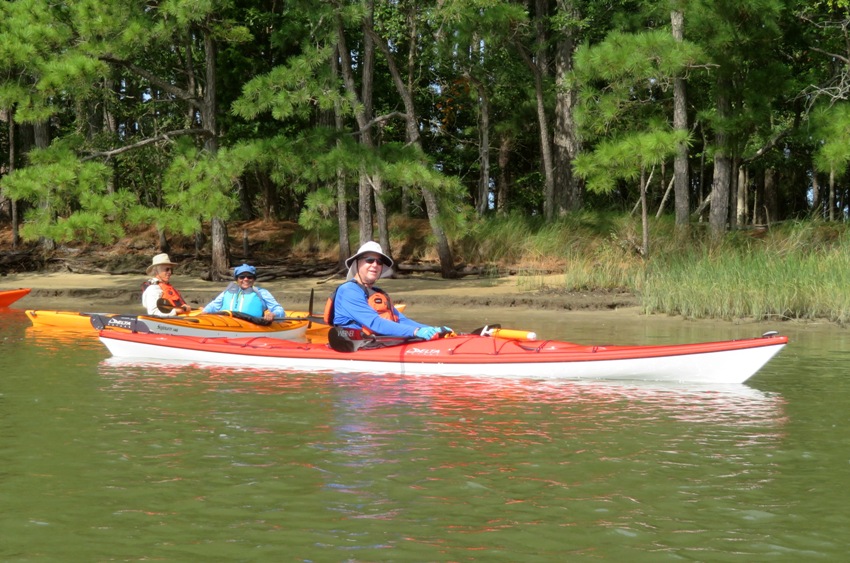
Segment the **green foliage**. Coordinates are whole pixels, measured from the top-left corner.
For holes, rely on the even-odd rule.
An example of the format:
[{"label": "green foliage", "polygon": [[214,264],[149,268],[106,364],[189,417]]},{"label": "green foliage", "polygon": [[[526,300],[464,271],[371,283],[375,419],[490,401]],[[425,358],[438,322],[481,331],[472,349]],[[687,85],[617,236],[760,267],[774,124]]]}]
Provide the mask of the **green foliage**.
[{"label": "green foliage", "polygon": [[819,108],[812,116],[811,121],[815,138],[823,140],[815,152],[815,164],[820,171],[833,172],[839,177],[845,174],[850,158],[850,105],[846,102]]},{"label": "green foliage", "polygon": [[317,107],[323,110],[331,110],[337,102],[344,103],[346,107],[350,107],[349,100],[339,94],[338,85],[331,82],[328,76],[316,76],[329,73],[327,66],[331,53],[331,46],[310,47],[300,55],[289,59],[286,65],[277,66],[268,73],[248,81],[243,88],[242,97],[233,104],[233,113],[246,119],[254,119],[262,112],[269,112],[274,119],[283,121],[295,115],[304,117]]},{"label": "green foliage", "polygon": [[99,162],[80,162],[72,151],[60,144],[45,150],[31,151],[30,156],[33,166],[21,168],[3,178],[0,182],[4,195],[19,201],[30,202],[30,206],[21,235],[25,240],[34,240],[42,236],[65,242],[76,240],[108,242],[122,235],[125,212],[135,203],[135,198],[126,191],[108,194],[106,187],[111,170]]},{"label": "green foliage", "polygon": [[298,222],[304,229],[317,231],[330,225],[334,225],[338,223],[336,208],[336,196],[335,191],[327,187],[323,187],[307,195],[304,203],[304,207],[300,213]]},{"label": "green foliage", "polygon": [[188,147],[176,155],[165,174],[163,185],[163,196],[168,213],[162,215],[158,226],[188,235],[192,234],[200,230],[200,221],[215,218],[227,219],[237,206],[234,187],[238,182],[248,163],[255,153],[248,147],[239,146],[232,149],[221,149],[214,154]]},{"label": "green foliage", "polygon": [[620,179],[635,182],[642,173],[674,156],[679,145],[690,140],[685,132],[672,130],[670,118],[664,113],[669,112],[669,104],[657,103],[668,97],[673,80],[705,55],[692,43],[675,41],[670,32],[665,30],[651,30],[641,33],[629,34],[614,32],[597,45],[581,47],[576,53],[575,68],[571,81],[574,87],[581,88],[581,103],[576,115],[577,124],[587,138],[597,142],[594,148],[578,156],[573,163],[576,173],[587,180],[587,189],[601,193],[612,192]]},{"label": "green foliage", "polygon": [[605,135],[612,130],[641,126],[630,119],[635,112],[643,116],[648,111],[655,115],[663,115],[665,106],[658,103],[669,97],[674,78],[683,74],[688,67],[695,65],[705,56],[699,47],[689,42],[676,42],[668,30],[655,30],[641,33],[629,34],[613,32],[605,40],[594,46],[584,46],[578,49],[575,56],[575,70],[569,79],[569,84],[580,90],[581,102],[576,113],[577,125],[589,136]]},{"label": "green foliage", "polygon": [[[531,53],[547,65],[543,108],[559,148],[565,132],[554,114],[557,88],[574,87],[581,156],[573,162],[591,192],[580,197],[586,209],[601,209],[632,198],[638,178],[655,167],[657,183],[679,143],[693,143],[698,156],[708,155],[704,178],[710,178],[711,138],[726,133],[724,152],[751,169],[776,168],[782,217],[803,216],[811,164],[836,173],[838,202],[845,203],[850,121],[844,100],[831,100],[807,122],[804,103],[845,81],[846,44],[840,24],[847,12],[846,0],[741,0],[737,2],[554,2],[540,15],[537,6],[501,0],[378,3],[374,8],[375,32],[387,40],[416,108],[424,154],[408,145],[401,103],[384,54],[376,52],[372,106],[374,150],[358,144],[357,100],[330,67],[340,25],[355,66],[353,91],[362,92],[366,42],[363,19],[372,6],[367,2],[266,4],[239,0],[170,0],[144,3],[133,0],[20,0],[0,3],[0,109],[13,109],[18,129],[16,171],[3,186],[29,208],[27,232],[62,238],[115,236],[114,223],[154,224],[169,232],[191,233],[212,217],[229,217],[239,200],[245,210],[259,199],[308,225],[327,224],[338,173],[346,179],[349,202],[354,204],[359,173],[381,174],[383,200],[392,214],[399,211],[403,192],[412,198],[410,216],[422,216],[421,188],[436,194],[443,226],[453,238],[481,228],[469,208],[483,166],[479,156],[484,100],[489,104],[490,179],[507,178],[506,209],[535,216],[527,223],[501,225],[506,232],[528,228],[535,243],[522,249],[529,256],[557,256],[557,246],[576,244],[563,236],[563,222],[539,223],[543,189],[536,97],[531,76],[519,53]],[[200,150],[206,140],[167,134],[205,127],[204,94],[217,94],[218,156]],[[686,78],[692,139],[671,131],[672,84],[679,77]],[[611,254],[634,252],[623,227],[600,248]],[[49,139],[45,153],[29,152],[35,136],[29,124],[49,125]],[[217,42],[215,83],[207,83],[204,39]],[[683,10],[686,41],[675,41],[670,32],[670,9]],[[561,48],[579,44],[571,76],[553,76],[562,69]],[[513,240],[492,232],[493,254],[513,255]],[[592,248],[585,274],[604,271],[599,260]],[[715,110],[720,98],[730,100],[729,116]],[[5,143],[0,152],[0,168],[9,165]],[[546,39],[538,45],[537,23],[545,28]],[[653,222],[651,232],[666,232],[663,223]],[[692,157],[692,195],[697,193]]]},{"label": "green foliage", "polygon": [[638,178],[641,171],[659,164],[676,153],[677,145],[688,141],[687,132],[657,130],[646,133],[639,133],[599,143],[593,152],[584,153],[575,159],[574,168],[577,174],[587,179],[587,186],[589,190],[602,193],[610,192],[616,187],[617,179],[634,180]]}]

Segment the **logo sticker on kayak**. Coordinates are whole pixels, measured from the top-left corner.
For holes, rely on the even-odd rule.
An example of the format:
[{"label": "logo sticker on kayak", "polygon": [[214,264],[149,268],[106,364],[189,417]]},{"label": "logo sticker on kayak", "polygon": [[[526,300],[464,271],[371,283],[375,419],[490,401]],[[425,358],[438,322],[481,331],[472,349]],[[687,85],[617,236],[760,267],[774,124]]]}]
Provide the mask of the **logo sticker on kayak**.
[{"label": "logo sticker on kayak", "polygon": [[131,330],[133,326],[131,320],[119,318],[110,318],[108,321],[106,326],[111,327],[116,327]]},{"label": "logo sticker on kayak", "polygon": [[440,355],[441,350],[432,348],[426,349],[418,348],[414,347],[410,347],[405,353],[407,355],[423,355],[427,356]]}]

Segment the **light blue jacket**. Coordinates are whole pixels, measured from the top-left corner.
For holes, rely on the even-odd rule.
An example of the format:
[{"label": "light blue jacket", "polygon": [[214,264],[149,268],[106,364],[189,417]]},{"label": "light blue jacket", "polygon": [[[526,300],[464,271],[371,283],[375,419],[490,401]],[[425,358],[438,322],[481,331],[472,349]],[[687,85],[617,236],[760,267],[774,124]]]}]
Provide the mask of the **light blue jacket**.
[{"label": "light blue jacket", "polygon": [[226,289],[222,292],[211,302],[203,308],[203,313],[211,313],[225,310],[236,311],[258,317],[262,316],[264,310],[269,309],[277,320],[285,316],[285,311],[268,290],[255,286],[244,292],[237,283],[231,282]]}]

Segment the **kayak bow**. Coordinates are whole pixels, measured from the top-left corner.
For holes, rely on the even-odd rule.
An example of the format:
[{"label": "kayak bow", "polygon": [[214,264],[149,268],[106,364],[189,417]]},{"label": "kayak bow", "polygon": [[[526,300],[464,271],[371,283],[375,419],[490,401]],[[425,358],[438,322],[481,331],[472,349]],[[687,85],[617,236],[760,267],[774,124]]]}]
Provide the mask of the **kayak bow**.
[{"label": "kayak bow", "polygon": [[4,290],[0,290],[0,307],[6,307],[30,293],[31,288],[19,288],[21,289]]}]

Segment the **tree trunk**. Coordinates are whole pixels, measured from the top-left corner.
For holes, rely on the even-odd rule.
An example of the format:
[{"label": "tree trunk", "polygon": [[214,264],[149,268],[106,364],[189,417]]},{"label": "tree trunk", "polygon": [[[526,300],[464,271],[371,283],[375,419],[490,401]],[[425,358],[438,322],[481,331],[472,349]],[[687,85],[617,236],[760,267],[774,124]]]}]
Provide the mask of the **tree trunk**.
[{"label": "tree trunk", "polygon": [[[689,224],[689,182],[688,159],[688,147],[686,142],[678,143],[674,164],[675,223],[678,231],[687,231]],[[676,76],[674,80],[674,87],[673,91],[674,105],[673,123],[674,130],[688,132],[687,111],[686,80],[681,76]],[[671,18],[673,38],[680,44],[683,40],[684,16],[683,11],[671,11]]]},{"label": "tree trunk", "polygon": [[[341,19],[337,18],[337,46],[340,62],[339,66],[346,90],[349,94],[356,97],[361,102],[355,111],[355,118],[357,122],[360,135],[359,139],[361,144],[368,150],[373,150],[374,146],[370,125],[371,107],[366,107],[361,98],[363,92],[372,92],[371,87],[364,84],[360,94],[358,94],[355,82],[352,61],[345,39],[344,30]],[[372,195],[373,191],[373,181],[369,176],[369,171],[361,167],[358,182],[359,206],[359,243],[362,244],[373,239]],[[362,80],[372,82],[373,75],[363,69]],[[391,249],[384,248],[388,253]]]},{"label": "tree trunk", "polygon": [[744,226],[747,222],[747,212],[748,208],[747,195],[747,188],[748,184],[747,173],[747,169],[744,165],[738,168],[738,177],[736,195],[736,203],[735,226]]},{"label": "tree trunk", "polygon": [[555,202],[552,155],[548,121],[545,111],[545,101],[543,81],[543,70],[534,62],[521,44],[517,43],[518,49],[523,60],[532,73],[534,81],[537,113],[544,179],[544,199],[543,210],[545,219],[549,221],[553,218]]},{"label": "tree trunk", "polygon": [[[418,118],[413,100],[412,92],[408,89],[400,74],[389,46],[385,40],[375,35],[375,39],[386,59],[392,80],[404,104],[405,110],[406,136],[407,142],[422,151],[422,145],[419,133]],[[429,189],[422,187],[422,192],[431,228],[436,241],[442,277],[447,278],[457,278],[458,274],[454,266],[453,255],[444,231],[440,223],[438,202],[436,197]]]},{"label": "tree trunk", "polygon": [[816,169],[812,169],[812,201],[811,212],[812,216],[819,219],[823,219],[823,214],[821,209],[822,205],[821,195],[821,191],[819,183],[818,176]]},{"label": "tree trunk", "polygon": [[649,239],[648,216],[647,191],[647,186],[648,182],[646,178],[646,172],[644,166],[641,167],[640,186],[641,222],[642,226],[642,254],[645,260],[649,258]]},{"label": "tree trunk", "polygon": [[475,207],[477,215],[482,216],[488,211],[490,202],[490,138],[489,134],[490,124],[490,101],[482,82],[467,72],[466,76],[477,89],[479,104],[479,145],[478,149],[479,157],[479,172],[478,187],[475,199]]},{"label": "tree trunk", "polygon": [[[712,188],[709,218],[710,231],[712,238],[717,239],[721,238],[725,232],[729,215],[729,201],[732,163],[728,153],[728,135],[723,127],[719,127],[715,135],[716,151],[714,161],[713,190]],[[728,96],[729,88],[728,80],[722,78],[718,79],[717,112],[721,121],[730,118],[731,106]]]},{"label": "tree trunk", "polygon": [[[338,265],[341,271],[344,267],[344,262],[351,255],[349,230],[348,225],[348,213],[346,187],[346,176],[344,171],[341,167],[337,169],[336,178],[336,195],[338,226],[338,232],[339,250]],[[337,99],[334,103],[334,125],[337,131],[342,132],[344,125],[341,104]],[[332,56],[331,69],[333,80],[336,81],[339,74],[339,51],[336,47]]]},{"label": "tree trunk", "polygon": [[338,265],[342,270],[345,260],[351,255],[350,242],[350,238],[348,226],[348,220],[346,190],[346,176],[340,168],[337,172],[336,184],[337,200],[338,232],[339,248],[339,256]]},{"label": "tree trunk", "polygon": [[[8,110],[8,119],[9,129],[8,133],[9,139],[9,174],[15,170],[16,162],[16,139],[15,135],[14,108]],[[12,246],[13,250],[17,250],[20,242],[19,225],[19,221],[17,203],[15,200],[10,200],[10,211],[12,227]]]},{"label": "tree trunk", "polygon": [[777,220],[779,214],[779,210],[777,188],[778,188],[776,178],[777,174],[774,168],[770,167],[765,170],[764,177],[764,187],[763,204],[765,216],[764,224],[768,225],[773,221]]},{"label": "tree trunk", "polygon": [[755,183],[751,205],[752,210],[751,215],[753,225],[764,223],[763,213],[759,211],[764,195],[764,172],[762,171],[755,179]]},{"label": "tree trunk", "polygon": [[834,166],[831,166],[830,169],[829,179],[828,220],[831,222],[835,221],[835,212],[836,196],[835,177],[836,175]]},{"label": "tree trunk", "polygon": [[737,201],[738,179],[738,175],[735,173],[741,165],[740,160],[737,156],[732,158],[731,163],[729,194],[729,211],[728,224],[731,231],[737,228]]},{"label": "tree trunk", "polygon": [[378,241],[386,254],[392,258],[392,250],[390,244],[388,224],[388,216],[385,202],[380,195],[382,192],[382,177],[376,174],[373,178],[373,185],[375,197],[376,221],[378,228]]},{"label": "tree trunk", "polygon": [[510,183],[509,163],[513,148],[513,143],[511,137],[507,133],[503,133],[500,139],[498,156],[499,172],[497,177],[496,192],[496,210],[500,213],[504,213],[508,211],[508,195]]},{"label": "tree trunk", "polygon": [[[205,149],[212,154],[217,152],[218,145],[216,108],[217,104],[216,73],[217,46],[210,31],[205,29],[204,34],[205,66],[205,83],[201,113],[202,125],[204,129],[210,133],[205,140]],[[221,217],[213,217],[211,221],[211,257],[210,274],[211,280],[217,280],[222,281],[231,279],[230,272],[230,254],[226,223]]]},{"label": "tree trunk", "polygon": [[[704,192],[705,188],[706,164],[705,162],[706,158],[706,150],[701,150],[700,153],[699,174],[698,187],[698,201],[702,202],[706,196]],[[708,141],[704,128],[700,127],[702,142],[702,147],[708,147]],[[703,218],[700,213],[698,213],[700,222],[702,222]],[[711,192],[709,189],[709,196]]]},{"label": "tree trunk", "polygon": [[[581,149],[577,134],[573,115],[577,102],[577,91],[566,86],[565,79],[572,70],[575,47],[580,38],[578,30],[571,26],[563,29],[556,47],[556,78],[560,86],[556,90],[555,115],[553,133],[553,163],[554,177],[553,181],[558,213],[576,211],[581,209],[583,197],[583,180],[572,172],[572,162],[578,155]],[[562,16],[569,16],[570,21],[577,21],[580,16],[578,9],[572,0],[557,0],[558,9]]]},{"label": "tree trunk", "polygon": [[[41,149],[46,149],[50,143],[49,123],[45,121],[41,121],[33,124],[34,142],[34,147]],[[52,251],[56,249],[56,244],[54,240],[46,237],[40,237],[40,243],[43,250],[48,251]],[[51,212],[50,207],[50,202],[47,200],[42,200],[39,205],[49,213]]]},{"label": "tree trunk", "polygon": [[233,279],[229,272],[230,255],[229,250],[227,229],[225,221],[219,218],[213,218],[211,222],[212,265],[220,264],[224,265],[222,270],[212,269],[211,265],[210,278],[211,281],[225,281]]}]

